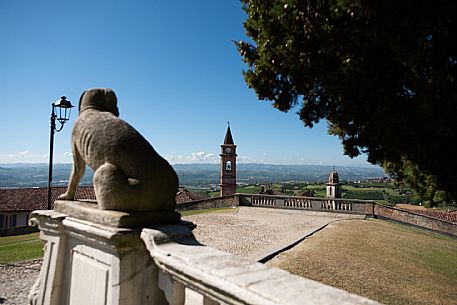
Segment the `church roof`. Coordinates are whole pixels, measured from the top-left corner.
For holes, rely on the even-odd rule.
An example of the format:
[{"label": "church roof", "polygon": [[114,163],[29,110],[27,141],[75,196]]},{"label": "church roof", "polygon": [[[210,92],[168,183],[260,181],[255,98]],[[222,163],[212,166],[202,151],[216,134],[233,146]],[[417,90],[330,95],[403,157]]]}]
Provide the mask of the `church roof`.
[{"label": "church roof", "polygon": [[231,132],[230,127],[231,126],[228,126],[224,141],[224,144],[234,145],[234,143]]}]

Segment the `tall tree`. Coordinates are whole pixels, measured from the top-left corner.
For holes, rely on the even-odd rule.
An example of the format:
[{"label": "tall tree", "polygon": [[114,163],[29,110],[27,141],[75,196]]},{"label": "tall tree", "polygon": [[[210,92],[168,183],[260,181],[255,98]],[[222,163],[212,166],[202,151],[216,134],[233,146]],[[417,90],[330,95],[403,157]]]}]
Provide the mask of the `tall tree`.
[{"label": "tall tree", "polygon": [[437,200],[439,191],[443,191],[453,199],[457,199],[457,88],[456,84],[457,68],[457,2],[450,0],[307,0],[241,0],[247,16],[244,26],[247,34],[253,41],[240,41],[237,48],[247,65],[244,75],[247,85],[256,91],[259,99],[272,101],[274,107],[282,111],[287,111],[297,106],[300,118],[306,126],[310,127],[324,118],[329,122],[329,133],[340,137],[346,154],[353,158],[363,152],[368,155],[368,161],[382,166],[401,182],[409,183],[423,198],[433,202]]}]

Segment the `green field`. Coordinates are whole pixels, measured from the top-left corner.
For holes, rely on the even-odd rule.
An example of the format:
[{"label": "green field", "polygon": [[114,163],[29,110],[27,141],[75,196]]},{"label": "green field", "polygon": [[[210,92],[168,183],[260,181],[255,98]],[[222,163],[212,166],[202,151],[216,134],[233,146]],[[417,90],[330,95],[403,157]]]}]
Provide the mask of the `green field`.
[{"label": "green field", "polygon": [[250,185],[243,187],[237,187],[236,191],[237,193],[248,194],[256,194],[260,192],[260,186]]},{"label": "green field", "polygon": [[34,259],[42,257],[43,253],[43,242],[39,238],[39,233],[32,233],[32,234],[4,237],[0,237],[0,263],[7,263],[16,262]]}]

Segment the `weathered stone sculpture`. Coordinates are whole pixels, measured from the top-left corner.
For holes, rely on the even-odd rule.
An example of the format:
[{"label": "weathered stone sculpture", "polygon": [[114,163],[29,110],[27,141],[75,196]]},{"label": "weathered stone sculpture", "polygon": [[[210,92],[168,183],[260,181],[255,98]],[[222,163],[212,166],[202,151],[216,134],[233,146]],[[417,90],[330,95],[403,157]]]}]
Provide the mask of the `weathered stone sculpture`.
[{"label": "weathered stone sculpture", "polygon": [[141,211],[173,211],[175,207],[175,197],[178,187],[178,179],[176,173],[167,161],[158,154],[143,136],[130,125],[118,117],[117,99],[115,93],[110,89],[89,89],[82,94],[79,105],[79,115],[74,125],[72,136],[72,148],[74,161],[67,191],[58,198],[70,201],[74,199],[76,188],[84,172],[86,163],[94,170],[93,182],[96,197],[99,208],[103,210],[113,210],[130,212]]}]

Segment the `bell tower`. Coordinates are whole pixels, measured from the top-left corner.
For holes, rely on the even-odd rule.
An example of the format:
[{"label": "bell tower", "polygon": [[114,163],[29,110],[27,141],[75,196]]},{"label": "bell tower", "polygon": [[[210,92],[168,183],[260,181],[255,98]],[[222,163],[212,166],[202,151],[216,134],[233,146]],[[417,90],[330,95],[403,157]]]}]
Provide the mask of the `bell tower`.
[{"label": "bell tower", "polygon": [[220,166],[220,195],[222,196],[234,194],[236,193],[236,156],[237,158],[236,150],[236,146],[233,140],[230,128],[230,124],[228,121],[228,126],[225,137],[224,142],[221,146],[221,151],[220,155],[221,159]]}]

